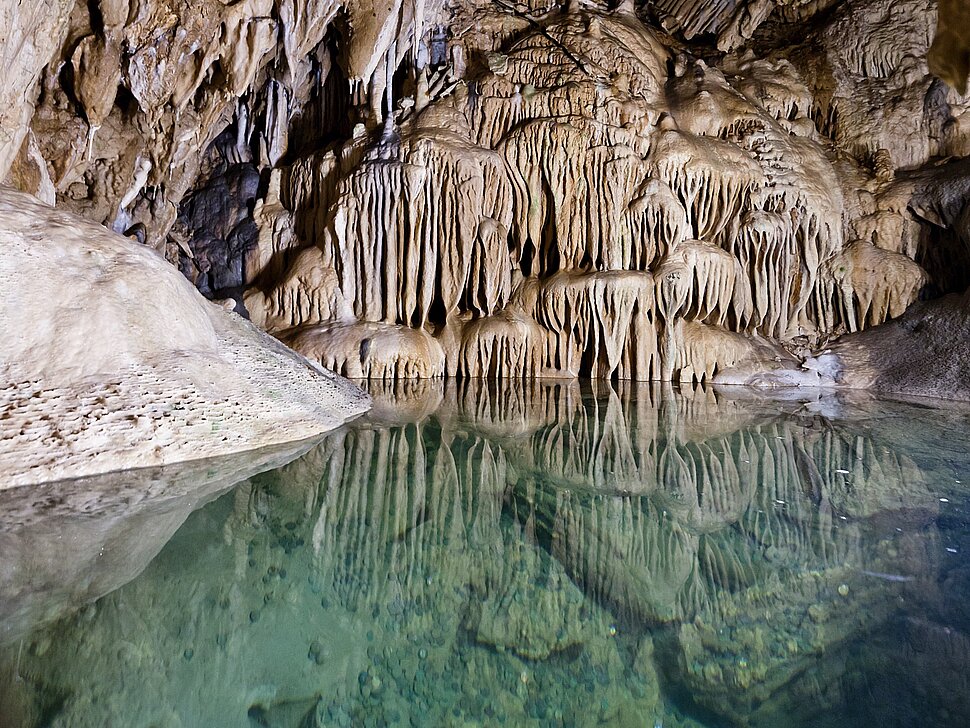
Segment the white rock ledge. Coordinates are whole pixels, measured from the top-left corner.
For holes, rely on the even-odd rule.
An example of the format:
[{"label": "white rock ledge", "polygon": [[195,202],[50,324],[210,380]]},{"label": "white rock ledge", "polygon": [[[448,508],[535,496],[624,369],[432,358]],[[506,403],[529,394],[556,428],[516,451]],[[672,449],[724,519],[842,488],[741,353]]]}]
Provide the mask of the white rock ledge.
[{"label": "white rock ledge", "polygon": [[28,195],[0,187],[0,489],[40,482],[217,456],[312,437],[334,428],[367,410],[370,398],[347,381],[312,364],[239,317],[206,300],[177,271],[153,251],[69,213],[52,209]]}]

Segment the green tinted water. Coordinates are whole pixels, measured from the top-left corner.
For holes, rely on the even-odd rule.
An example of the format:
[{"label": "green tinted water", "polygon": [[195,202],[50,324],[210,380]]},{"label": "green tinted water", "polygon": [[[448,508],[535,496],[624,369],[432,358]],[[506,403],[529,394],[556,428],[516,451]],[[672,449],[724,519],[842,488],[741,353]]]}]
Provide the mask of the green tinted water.
[{"label": "green tinted water", "polygon": [[0,498],[0,726],[647,726],[970,726],[970,419],[965,412],[828,395],[784,401],[737,389],[678,392],[659,387],[552,384],[462,385],[421,382],[378,394],[374,415],[328,437],[285,466],[234,482],[295,456],[286,452],[57,486]]}]

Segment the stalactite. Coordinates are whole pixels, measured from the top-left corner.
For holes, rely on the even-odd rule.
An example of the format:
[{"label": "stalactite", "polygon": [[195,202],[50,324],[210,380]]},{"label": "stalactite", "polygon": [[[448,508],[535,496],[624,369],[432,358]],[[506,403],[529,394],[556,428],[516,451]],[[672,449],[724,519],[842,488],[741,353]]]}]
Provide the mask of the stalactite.
[{"label": "stalactite", "polygon": [[[495,154],[472,146],[458,134],[444,130],[451,117],[445,117],[439,122],[431,117],[406,140],[389,140],[339,183],[324,248],[332,256],[345,296],[359,319],[419,326],[430,320],[433,306],[440,306],[445,316],[456,312],[465,288],[474,253],[481,234],[488,235],[489,225],[506,226],[509,220],[500,161]],[[486,243],[498,241],[496,228]],[[505,269],[508,263],[500,256],[496,263]],[[498,280],[508,272],[497,271]],[[475,261],[482,264],[480,252]]]},{"label": "stalactite", "polygon": [[499,376],[511,378],[527,378],[538,377],[552,373],[546,367],[549,333],[528,316],[512,309],[508,309],[496,315],[479,319],[464,328],[458,357],[458,370],[464,377],[481,378],[495,378]]},{"label": "stalactite", "polygon": [[243,301],[250,318],[255,324],[270,332],[280,332],[291,328],[318,324],[332,320],[346,319],[352,315],[347,304],[340,291],[338,279],[334,270],[324,264],[322,253],[318,248],[308,248],[300,253],[275,285],[265,293],[256,288],[248,290]]},{"label": "stalactite", "polygon": [[[708,240],[716,240],[724,229],[745,207],[754,189],[763,184],[764,174],[760,167],[746,154],[735,146],[715,139],[698,137],[671,130],[663,132],[651,154],[651,163],[656,175],[669,185],[684,205],[694,232],[693,237]],[[721,170],[731,169],[731,175],[725,175]]]},{"label": "stalactite", "polygon": [[685,210],[670,188],[658,178],[648,178],[637,191],[622,220],[624,241],[629,241],[624,250],[623,268],[637,270],[651,270],[668,251],[692,236],[692,230]]},{"label": "stalactite", "polygon": [[[812,118],[829,103],[806,82],[806,68],[794,59],[733,52],[713,66],[680,51],[627,12],[572,8],[533,22],[518,16],[491,44],[480,67],[463,79],[459,68],[480,41],[483,28],[467,29],[430,53],[380,30],[378,45],[357,74],[348,73],[358,108],[379,101],[348,142],[292,162],[283,175],[279,197],[290,214],[299,246],[320,247],[320,265],[333,271],[340,289],[332,296],[330,272],[318,281],[299,271],[280,287],[259,287],[274,298],[273,326],[312,324],[330,308],[342,323],[369,322],[420,329],[444,354],[444,373],[473,377],[536,375],[705,380],[732,369],[730,380],[800,383],[789,349],[801,353],[824,342],[840,325],[852,330],[893,316],[914,299],[918,283],[904,261],[886,285],[865,281],[860,253],[844,246],[843,229],[909,256],[917,255],[915,243],[894,240],[902,188],[891,180],[895,150],[881,152],[879,168],[851,168],[862,186],[883,185],[885,200],[858,204],[841,190],[844,169],[821,140]],[[400,59],[416,55],[413,97],[396,102],[386,81]],[[764,9],[762,5],[717,21],[726,41],[751,31]],[[857,258],[855,279],[841,271],[847,256]],[[389,113],[378,129],[377,114]]]},{"label": "stalactite", "polygon": [[688,277],[686,298],[681,311],[692,319],[709,321],[718,326],[724,326],[730,316],[736,321],[743,321],[748,318],[751,306],[750,293],[745,283],[744,271],[736,258],[722,249],[699,240],[691,240],[681,244],[667,255],[659,270],[665,270],[671,265],[683,269]]},{"label": "stalactite", "polygon": [[478,226],[478,233],[472,248],[467,280],[464,287],[465,293],[464,305],[477,316],[486,316],[496,313],[504,307],[512,294],[512,277],[513,265],[507,239],[508,232],[503,224],[491,218],[484,218]]},{"label": "stalactite", "polygon": [[823,289],[819,293],[817,305],[828,328],[842,322],[850,331],[856,331],[883,323],[902,314],[917,297],[928,277],[919,265],[904,255],[881,249],[866,241],[854,241],[842,253],[827,262]]},{"label": "stalactite", "polygon": [[287,209],[293,213],[296,231],[301,240],[311,244],[319,244],[324,240],[332,206],[337,198],[337,187],[340,177],[346,173],[346,167],[359,161],[361,154],[361,143],[349,145],[340,151],[331,149],[305,157],[282,171],[280,198]]},{"label": "stalactite", "polygon": [[516,237],[535,251],[532,260],[527,261],[531,270],[540,275],[548,275],[561,268],[581,268],[585,254],[585,209],[583,202],[588,194],[588,180],[582,172],[587,140],[583,129],[561,122],[532,122],[518,128],[504,140],[500,150],[510,166],[514,192],[513,205],[518,212],[513,223]]},{"label": "stalactite", "polygon": [[728,244],[727,249],[740,263],[742,274],[741,286],[747,284],[751,301],[750,317],[740,316],[739,321],[749,330],[754,330],[768,336],[781,337],[791,328],[793,281],[799,262],[796,241],[785,217],[781,214],[761,211],[754,211],[746,215],[736,237]]},{"label": "stalactite", "polygon": [[651,379],[658,369],[654,316],[654,283],[651,274],[631,271],[605,271],[597,273],[559,273],[544,282],[538,304],[538,320],[552,333],[555,342],[552,357],[555,365],[566,372],[608,378]]}]

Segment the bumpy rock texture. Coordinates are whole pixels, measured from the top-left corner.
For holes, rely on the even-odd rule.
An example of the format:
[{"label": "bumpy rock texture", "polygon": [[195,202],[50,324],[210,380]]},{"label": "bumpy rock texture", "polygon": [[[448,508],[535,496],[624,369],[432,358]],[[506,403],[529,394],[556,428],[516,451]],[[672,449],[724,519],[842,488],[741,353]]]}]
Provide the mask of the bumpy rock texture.
[{"label": "bumpy rock texture", "polygon": [[233,297],[254,322],[329,368],[354,377],[547,376],[822,384],[862,380],[844,374],[854,361],[821,356],[832,339],[898,318],[917,298],[964,292],[970,282],[970,209],[967,205],[970,102],[965,94],[968,48],[957,0],[653,0],[649,2],[563,2],[256,0],[231,4],[110,0],[73,6],[31,0],[24,9],[6,11],[12,31],[2,48],[9,67],[0,112],[0,178],[163,251],[206,296]]},{"label": "bumpy rock texture", "polygon": [[840,339],[833,348],[842,364],[842,370],[837,376],[841,382],[857,388],[866,388],[884,392],[966,400],[970,400],[970,359],[967,355],[967,346],[970,341],[970,292],[960,297],[954,295],[915,306],[901,318],[886,325]]},{"label": "bumpy rock texture", "polygon": [[368,398],[354,386],[311,364],[237,316],[208,301],[156,253],[68,213],[54,210],[21,193],[0,189],[0,397],[0,489],[47,480],[216,456],[260,446],[309,438],[336,427],[366,409]]}]

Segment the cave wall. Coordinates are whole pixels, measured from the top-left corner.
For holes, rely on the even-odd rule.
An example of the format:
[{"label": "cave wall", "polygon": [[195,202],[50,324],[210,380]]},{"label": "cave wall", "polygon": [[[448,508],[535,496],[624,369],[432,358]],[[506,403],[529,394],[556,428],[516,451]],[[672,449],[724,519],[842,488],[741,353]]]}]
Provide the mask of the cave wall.
[{"label": "cave wall", "polygon": [[208,297],[235,299],[237,310],[307,356],[347,376],[381,378],[452,376],[595,376],[640,379],[831,383],[839,374],[824,355],[830,340],[898,318],[917,298],[964,291],[970,282],[970,207],[966,206],[970,133],[958,2],[927,0],[751,0],[564,3],[319,1],[41,3],[35,0],[3,17],[12,31],[0,46],[9,68],[0,107],[0,179],[160,250]]},{"label": "cave wall", "polygon": [[0,43],[9,71],[2,90],[5,112],[0,118],[0,178],[120,231],[141,225],[140,235],[154,247],[163,247],[185,194],[207,173],[205,153],[232,122],[238,142],[225,145],[224,152],[235,162],[256,160],[265,167],[279,162],[293,116],[326,81],[336,64],[333,39],[325,36],[340,19],[339,66],[358,99],[386,72],[388,56],[396,45],[406,48],[415,20],[413,8],[370,2],[246,0],[238,3],[141,0],[73,3],[29,0],[18,5],[4,5],[4,25],[11,30]]}]

